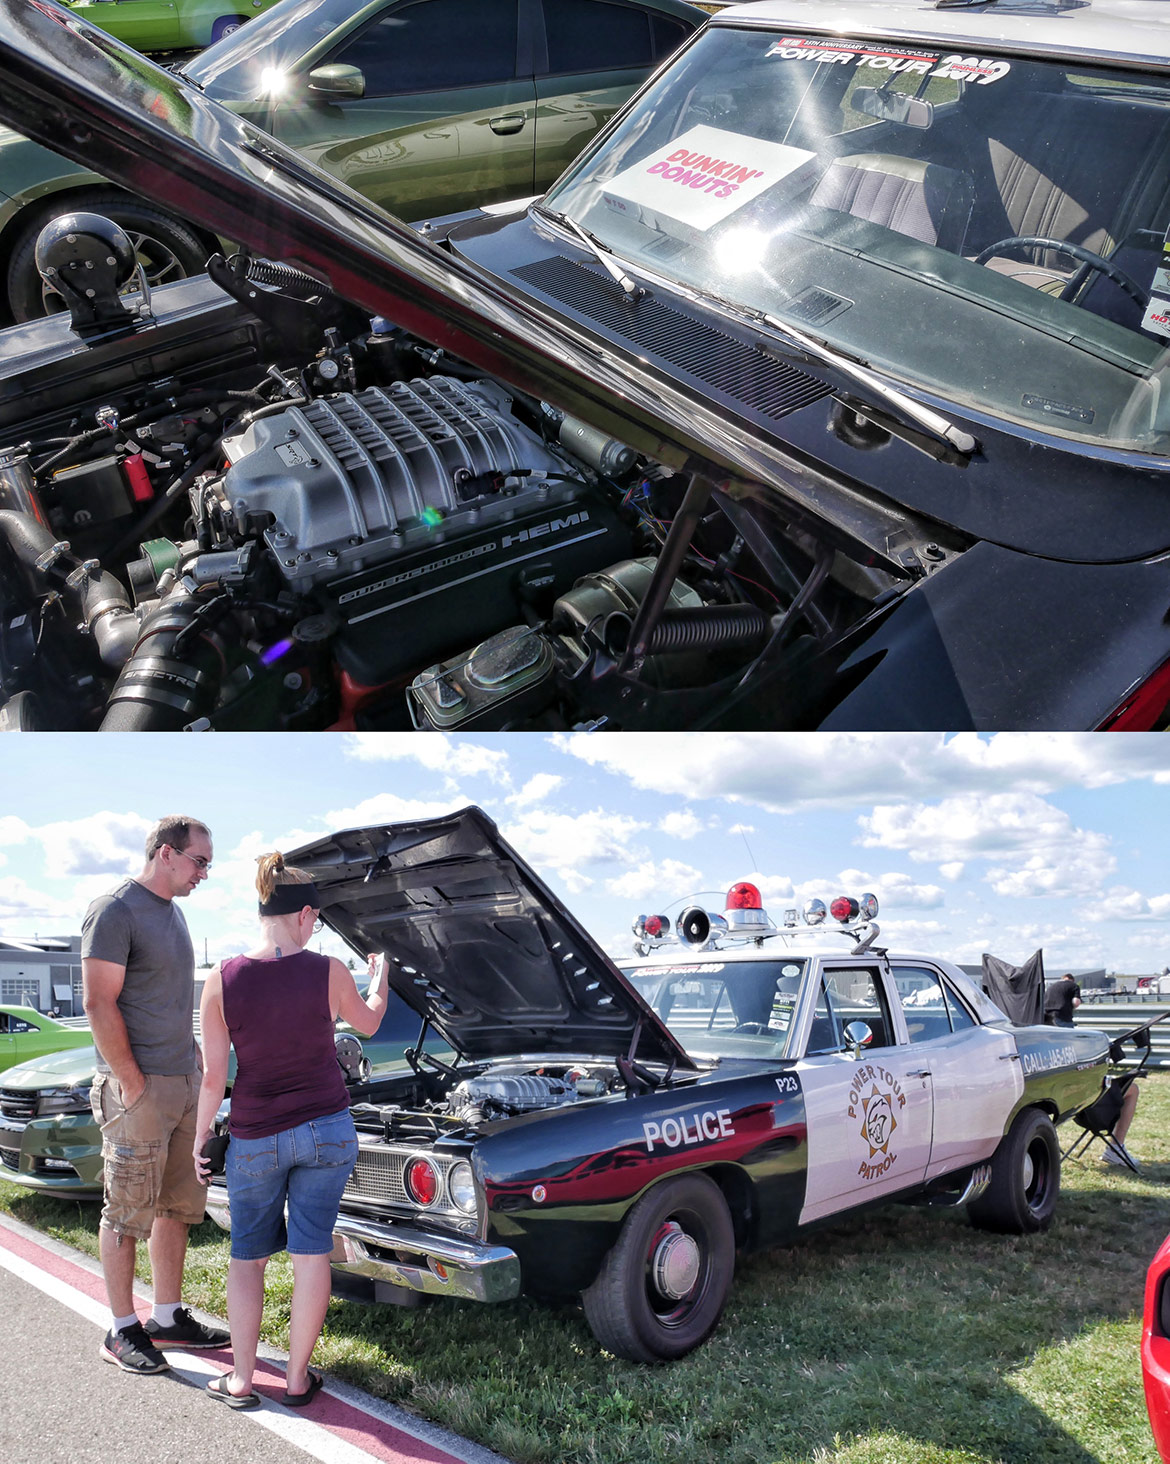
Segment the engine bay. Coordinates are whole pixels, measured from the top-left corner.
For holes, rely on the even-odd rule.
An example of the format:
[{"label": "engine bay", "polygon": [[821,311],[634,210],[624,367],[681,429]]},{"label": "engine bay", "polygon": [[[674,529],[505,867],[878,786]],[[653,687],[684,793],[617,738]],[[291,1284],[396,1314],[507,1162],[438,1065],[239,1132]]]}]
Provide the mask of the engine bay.
[{"label": "engine bay", "polygon": [[622,1088],[624,1082],[614,1064],[595,1062],[538,1064],[519,1062],[499,1062],[471,1072],[450,1072],[444,1076],[421,1072],[413,1079],[396,1081],[393,1102],[373,1101],[357,1103],[351,1111],[360,1133],[379,1136],[386,1144],[472,1137],[502,1120],[529,1113],[566,1106],[587,1099],[603,1097]]},{"label": "engine bay", "polygon": [[79,330],[63,314],[11,328],[0,336],[0,724],[7,730],[546,729],[688,725],[739,703],[770,725],[785,725],[784,680],[800,677],[807,716],[810,656],[867,616],[902,581],[884,568],[864,567],[753,501],[710,495],[682,552],[662,564],[671,524],[687,505],[689,479],[542,401],[517,392],[380,318],[371,319],[288,267],[239,257],[209,262],[209,275],[171,286],[129,322]]}]

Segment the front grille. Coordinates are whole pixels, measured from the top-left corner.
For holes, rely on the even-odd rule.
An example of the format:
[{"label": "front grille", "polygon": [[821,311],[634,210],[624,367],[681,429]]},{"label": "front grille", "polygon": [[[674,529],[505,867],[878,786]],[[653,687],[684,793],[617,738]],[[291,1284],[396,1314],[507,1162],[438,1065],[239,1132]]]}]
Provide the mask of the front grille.
[{"label": "front grille", "polygon": [[36,1117],[37,1105],[37,1094],[29,1091],[0,1089],[0,1114],[9,1119],[30,1119]]},{"label": "front grille", "polygon": [[0,1147],[0,1162],[9,1169],[13,1170],[17,1170],[19,1165],[19,1150]]},{"label": "front grille", "polygon": [[631,305],[609,276],[591,267],[558,256],[516,268],[515,277],[563,303],[618,337],[654,354],[730,398],[774,420],[831,395],[831,388],[813,377],[712,326],[696,320],[650,295]]},{"label": "front grille", "polygon": [[355,1168],[345,1190],[346,1197],[376,1200],[384,1203],[405,1205],[412,1202],[408,1199],[403,1178],[407,1154],[361,1148]]}]

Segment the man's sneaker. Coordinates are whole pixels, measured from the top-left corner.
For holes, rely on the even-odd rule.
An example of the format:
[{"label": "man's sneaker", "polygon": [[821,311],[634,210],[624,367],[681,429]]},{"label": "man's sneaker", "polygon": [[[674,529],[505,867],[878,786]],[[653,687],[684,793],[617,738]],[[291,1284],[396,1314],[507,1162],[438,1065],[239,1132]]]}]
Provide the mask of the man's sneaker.
[{"label": "man's sneaker", "polygon": [[169,1369],[169,1363],[154,1345],[142,1324],[136,1322],[125,1328],[107,1333],[100,1349],[100,1357],[129,1372],[144,1375],[159,1373]]},{"label": "man's sneaker", "polygon": [[186,1307],[178,1306],[175,1311],[172,1324],[165,1327],[151,1317],[144,1325],[147,1336],[155,1345],[182,1347],[190,1349],[221,1349],[231,1344],[229,1331],[208,1327],[194,1318]]},{"label": "man's sneaker", "polygon": [[1121,1167],[1131,1167],[1135,1170],[1140,1171],[1140,1165],[1120,1140],[1113,1138],[1111,1142],[1111,1146],[1107,1146],[1103,1158],[1104,1163]]}]

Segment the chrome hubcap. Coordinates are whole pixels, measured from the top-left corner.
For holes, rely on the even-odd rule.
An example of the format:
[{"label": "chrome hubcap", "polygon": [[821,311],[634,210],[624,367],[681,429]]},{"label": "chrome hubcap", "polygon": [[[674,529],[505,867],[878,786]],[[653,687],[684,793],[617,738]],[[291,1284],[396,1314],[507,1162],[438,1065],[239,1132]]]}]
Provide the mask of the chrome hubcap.
[{"label": "chrome hubcap", "polygon": [[701,1263],[701,1254],[697,1242],[684,1232],[677,1223],[672,1221],[665,1225],[650,1257],[650,1266],[653,1283],[659,1294],[671,1300],[679,1300],[689,1294],[698,1279]]},{"label": "chrome hubcap", "polygon": [[1035,1174],[1035,1166],[1031,1154],[1027,1153],[1024,1158],[1023,1179],[1023,1185],[1026,1193],[1030,1193],[1034,1184]]}]

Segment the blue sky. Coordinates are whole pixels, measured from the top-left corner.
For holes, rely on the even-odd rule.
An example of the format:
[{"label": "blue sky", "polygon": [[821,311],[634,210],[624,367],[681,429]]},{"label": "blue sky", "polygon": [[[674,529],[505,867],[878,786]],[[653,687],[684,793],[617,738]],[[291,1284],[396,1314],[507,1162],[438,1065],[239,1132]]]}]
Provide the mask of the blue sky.
[{"label": "blue sky", "polygon": [[183,906],[199,949],[214,959],[248,948],[254,936],[253,856],[337,829],[436,814],[477,802],[612,954],[628,952],[630,922],[638,912],[674,914],[697,891],[708,908],[722,909],[720,893],[740,878],[755,881],[775,915],[813,895],[877,892],[883,936],[895,947],[976,962],[984,950],[1017,961],[1043,945],[1048,970],[1070,966],[1143,973],[1170,966],[1170,741],[1159,735],[705,734],[443,736],[439,734],[102,736],[39,735],[6,738],[0,785],[0,935],[74,934],[90,898],[141,867],[144,832],[164,812],[190,813],[212,826],[216,853],[213,875]]}]

